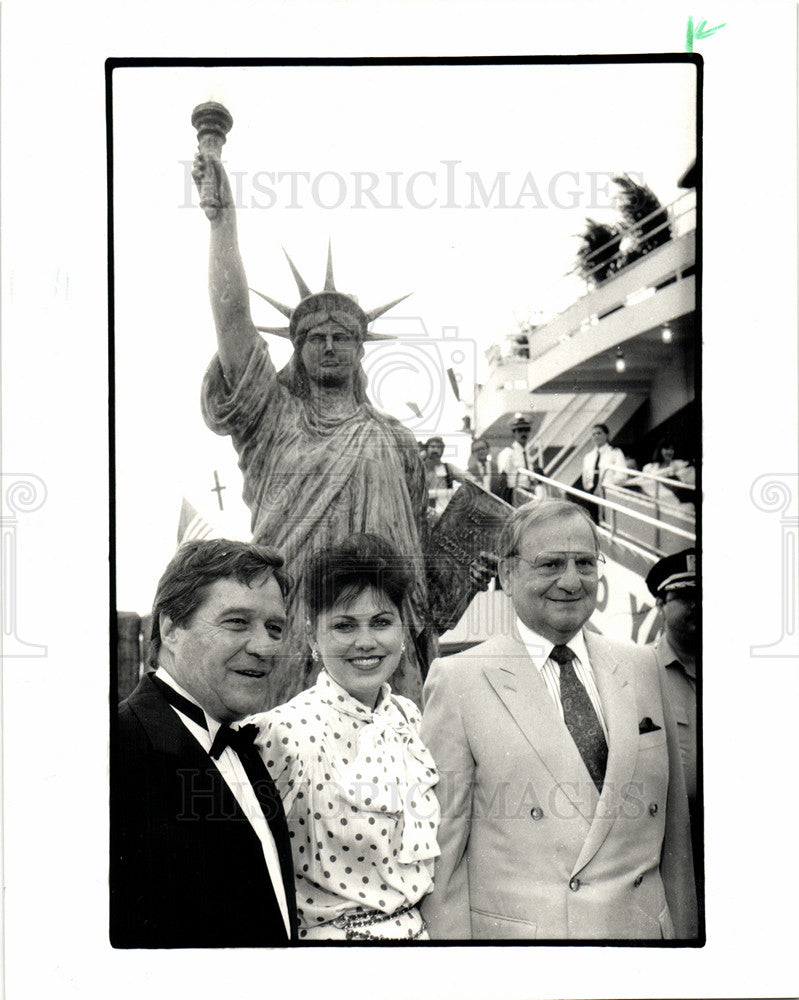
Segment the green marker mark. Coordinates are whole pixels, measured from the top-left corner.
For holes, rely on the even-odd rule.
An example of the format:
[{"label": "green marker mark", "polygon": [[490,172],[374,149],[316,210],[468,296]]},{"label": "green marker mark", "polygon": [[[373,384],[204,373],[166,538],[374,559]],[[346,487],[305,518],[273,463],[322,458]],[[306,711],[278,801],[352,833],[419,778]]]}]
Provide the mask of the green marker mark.
[{"label": "green marker mark", "polygon": [[726,22],[712,28],[706,29],[707,22],[704,19],[699,22],[698,26],[694,27],[694,20],[692,16],[688,16],[686,35],[686,52],[693,52],[695,40],[701,40],[709,37],[722,28],[726,26]]}]

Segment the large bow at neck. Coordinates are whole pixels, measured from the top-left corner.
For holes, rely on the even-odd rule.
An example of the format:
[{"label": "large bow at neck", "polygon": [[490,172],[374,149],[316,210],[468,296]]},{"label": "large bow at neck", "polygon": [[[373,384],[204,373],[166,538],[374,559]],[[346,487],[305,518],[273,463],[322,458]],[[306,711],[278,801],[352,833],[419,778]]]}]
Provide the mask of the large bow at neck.
[{"label": "large bow at neck", "polygon": [[357,752],[354,760],[340,777],[340,792],[345,802],[365,815],[373,814],[377,823],[382,815],[390,815],[402,824],[401,844],[397,860],[401,863],[411,863],[436,857],[438,852],[435,834],[431,837],[427,831],[434,831],[438,827],[439,807],[433,789],[438,777],[432,757],[409,722],[399,704],[391,695],[389,686],[384,684],[376,707],[372,712],[353,699],[323,671],[318,680],[333,695],[328,704],[343,715],[360,718],[363,723],[357,734]]}]

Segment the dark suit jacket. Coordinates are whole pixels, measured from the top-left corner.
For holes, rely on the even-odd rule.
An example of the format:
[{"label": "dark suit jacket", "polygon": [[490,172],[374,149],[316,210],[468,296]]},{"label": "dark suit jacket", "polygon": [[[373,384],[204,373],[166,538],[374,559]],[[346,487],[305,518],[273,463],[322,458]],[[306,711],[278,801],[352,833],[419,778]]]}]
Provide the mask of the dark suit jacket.
[{"label": "dark suit jacket", "polygon": [[[119,708],[117,732],[112,735],[111,780],[111,861],[110,872],[111,944],[123,948],[274,946],[289,943],[258,837],[213,761],[184,726],[148,674]],[[288,832],[282,810],[269,820],[280,858],[292,929],[296,927],[295,892]]]},{"label": "dark suit jacket", "polygon": [[[490,455],[490,491],[503,499],[507,499],[509,492],[506,475],[498,471],[495,459]],[[467,466],[467,472],[481,485],[483,485],[483,475],[481,472],[479,464],[474,456],[470,456]]]}]

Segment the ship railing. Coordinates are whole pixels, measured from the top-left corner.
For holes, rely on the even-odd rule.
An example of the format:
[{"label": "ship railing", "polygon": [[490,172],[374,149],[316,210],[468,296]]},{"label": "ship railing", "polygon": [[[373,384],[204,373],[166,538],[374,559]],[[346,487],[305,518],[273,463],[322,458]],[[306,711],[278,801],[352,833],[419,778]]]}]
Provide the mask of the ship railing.
[{"label": "ship railing", "polygon": [[631,485],[643,480],[661,484],[673,489],[688,490],[696,490],[695,484],[678,479],[671,478],[630,468],[626,466],[622,467],[616,466],[606,466],[602,473],[609,471],[626,476],[625,480],[613,484],[614,486]]},{"label": "ship railing", "polygon": [[[576,278],[582,282],[582,289],[578,294],[578,299],[596,290],[598,285],[603,285],[624,273],[629,248],[616,250],[610,257],[602,258],[610,247],[628,238],[648,244],[659,232],[670,229],[670,237],[655,249],[696,229],[696,202],[695,191],[690,190],[683,193],[671,202],[637,221],[627,234],[618,234],[587,255],[580,265],[576,264],[551,286],[549,293],[544,292],[544,297],[554,302],[562,297],[559,289],[564,288],[568,305],[540,311],[553,318],[574,302],[574,287],[572,283]],[[664,213],[666,217],[661,224],[646,232],[641,231],[646,224]],[[608,276],[601,282],[594,282],[594,276],[602,267],[609,268]],[[628,263],[632,265],[642,258],[638,257]],[[592,266],[591,261],[595,259],[597,263]]]},{"label": "ship railing", "polygon": [[545,496],[573,500],[584,506],[596,506],[599,510],[599,525],[612,539],[622,541],[659,558],[696,544],[695,518],[691,515],[676,508],[620,487],[607,487],[598,495],[558,482],[545,475],[520,468],[517,472],[528,479],[535,490],[517,486],[515,493],[522,502],[539,499],[542,491]]}]

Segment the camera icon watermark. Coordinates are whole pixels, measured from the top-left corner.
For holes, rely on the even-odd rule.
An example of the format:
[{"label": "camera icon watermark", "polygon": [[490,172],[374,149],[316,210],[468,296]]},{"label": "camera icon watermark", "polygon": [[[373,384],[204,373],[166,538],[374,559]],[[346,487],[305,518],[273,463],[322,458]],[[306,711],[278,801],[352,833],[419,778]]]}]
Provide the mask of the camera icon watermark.
[{"label": "camera icon watermark", "polygon": [[475,341],[460,337],[458,327],[442,327],[440,336],[431,336],[421,317],[381,317],[380,332],[395,335],[396,340],[367,344],[362,366],[367,378],[370,399],[377,408],[401,417],[404,424],[421,440],[438,432],[449,406],[460,404],[463,389],[471,394],[476,378],[477,354]]}]

